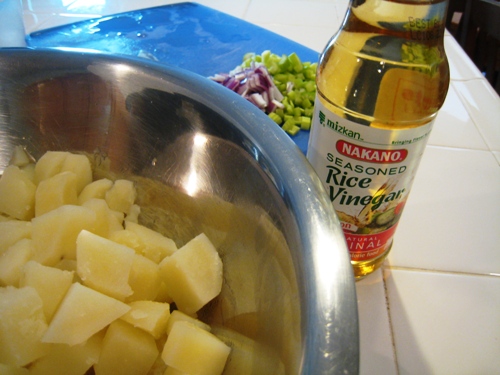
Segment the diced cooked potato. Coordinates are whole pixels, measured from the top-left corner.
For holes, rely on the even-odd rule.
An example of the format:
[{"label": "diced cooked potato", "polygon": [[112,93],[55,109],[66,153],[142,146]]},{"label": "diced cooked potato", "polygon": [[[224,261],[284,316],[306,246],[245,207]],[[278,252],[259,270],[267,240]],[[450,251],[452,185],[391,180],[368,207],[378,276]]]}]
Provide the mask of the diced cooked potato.
[{"label": "diced cooked potato", "polygon": [[174,310],[171,314],[167,324],[166,330],[167,334],[170,334],[170,332],[174,324],[179,321],[187,321],[201,328],[210,332],[211,331],[211,327],[207,324],[198,319],[192,317],[178,310]]},{"label": "diced cooked potato", "polygon": [[140,253],[157,263],[158,263],[167,256],[172,255],[177,249],[175,242],[171,239],[155,231],[137,223],[125,220],[125,229],[134,233],[137,235],[140,242]]},{"label": "diced cooked potato", "polygon": [[125,213],[129,212],[131,208],[135,201],[137,193],[133,182],[128,180],[120,179],[115,181],[112,187],[106,192],[105,197],[109,207],[113,210]]},{"label": "diced cooked potato", "polygon": [[77,177],[75,173],[66,171],[59,173],[40,182],[37,187],[35,197],[35,216],[40,216],[48,212],[64,205],[77,205]]},{"label": "diced cooked potato", "polygon": [[141,301],[135,301],[128,304],[132,309],[120,318],[135,327],[139,328],[149,333],[156,339],[160,338],[161,335],[165,334],[168,321],[170,317],[170,305],[167,303],[157,302],[146,300]]},{"label": "diced cooked potato", "polygon": [[16,366],[7,365],[0,363],[0,374],[5,375],[28,375],[31,373],[30,372],[27,368]]},{"label": "diced cooked potato", "polygon": [[124,303],[78,283],[73,283],[67,293],[60,305],[42,338],[42,342],[75,345],[82,343],[120,317],[130,310],[130,307]]},{"label": "diced cooked potato", "polygon": [[125,322],[121,320],[117,320],[108,327],[103,343],[99,361],[94,367],[96,375],[105,375],[114,374],[118,375],[125,374],[147,374],[149,370],[153,365],[159,353],[155,340],[150,334]]},{"label": "diced cooked potato", "polygon": [[56,310],[73,282],[74,274],[73,272],[61,270],[56,268],[44,266],[34,261],[28,261],[24,266],[20,284],[20,286],[29,286],[34,288],[42,300],[44,314],[47,322],[50,322]]},{"label": "diced cooked potato", "polygon": [[72,172],[77,176],[76,186],[78,195],[82,192],[83,188],[92,182],[92,171],[90,162],[87,156],[80,154],[74,154],[70,153],[64,160],[61,167],[61,171],[63,172],[67,171]]},{"label": "diced cooked potato", "polygon": [[69,259],[63,258],[56,264],[53,267],[60,270],[69,271],[74,273],[74,277],[77,277],[76,272],[77,268],[77,264],[76,259]]},{"label": "diced cooked potato", "polygon": [[135,254],[130,273],[128,282],[133,292],[131,295],[127,297],[125,301],[129,302],[141,300],[155,300],[160,290],[161,280],[158,265],[149,259],[139,254]]},{"label": "diced cooked potato", "polygon": [[160,275],[165,283],[167,289],[167,293],[171,296],[177,305],[178,309],[188,314],[194,313],[219,294],[222,287],[222,262],[217,251],[206,235],[200,234],[178,250],[172,255],[164,259],[160,264]]},{"label": "diced cooked potato", "polygon": [[107,295],[122,301],[133,292],[128,282],[135,255],[134,250],[88,231],[82,230],[76,239],[77,253],[77,273],[85,285]]},{"label": "diced cooked potato", "polygon": [[172,303],[174,302],[171,296],[168,294],[166,286],[164,282],[162,281],[161,280],[159,291],[155,299],[155,301],[161,302],[165,302]]},{"label": "diced cooked potato", "polygon": [[189,375],[184,372],[178,370],[172,367],[167,367],[163,375]]},{"label": "diced cooked potato", "polygon": [[214,335],[207,331],[187,321],[179,321],[174,324],[163,349],[161,356],[167,365],[181,371],[189,374],[210,375],[220,375],[224,369],[226,362],[231,350],[232,349]]},{"label": "diced cooked potato", "polygon": [[12,156],[10,160],[9,165],[14,165],[20,167],[26,166],[27,165],[31,163],[32,161],[30,157],[22,145],[18,145],[13,148],[15,149],[14,150]]},{"label": "diced cooked potato", "polygon": [[36,185],[35,166],[35,164],[34,163],[30,163],[20,167],[20,168],[32,182]]},{"label": "diced cooked potato", "polygon": [[94,211],[86,207],[71,205],[64,205],[32,220],[32,237],[34,248],[33,260],[45,265],[52,266],[56,264],[63,258],[76,259],[76,239],[79,233],[83,230],[93,231],[96,220],[96,216]]},{"label": "diced cooked potato", "polygon": [[[16,147],[11,163],[0,179],[0,375],[19,374],[43,375],[48,374],[83,375],[92,372],[98,375],[142,374],[146,375],[221,374],[231,349],[210,332],[211,327],[197,319],[196,312],[220,292],[222,284],[222,262],[214,246],[203,233],[178,250],[173,240],[139,223],[141,207],[135,203],[137,192],[133,181],[121,179],[115,181],[105,178],[92,182],[92,176],[107,176],[85,156],[59,151],[46,152],[35,164],[22,147]],[[171,305],[174,301],[178,309],[171,313]]]},{"label": "diced cooked potato", "polygon": [[70,346],[66,344],[51,344],[48,353],[33,363],[29,368],[29,375],[35,375],[63,374],[66,375],[82,375],[87,373],[91,366],[98,362],[104,335],[104,332],[99,332],[88,339],[81,344]]},{"label": "diced cooked potato", "polygon": [[123,230],[122,224],[124,217],[123,213],[116,212],[111,210],[104,199],[93,198],[89,200],[82,204],[82,207],[90,208],[95,212],[96,216],[96,220],[94,233],[100,236],[108,238],[112,233],[116,231]]},{"label": "diced cooked potato", "polygon": [[130,209],[126,214],[127,221],[131,222],[138,223],[139,219],[139,216],[141,212],[141,209],[139,205],[135,204],[133,204]]},{"label": "diced cooked potato", "polygon": [[0,254],[2,253],[15,243],[24,238],[31,238],[32,229],[32,225],[30,221],[11,220],[0,222]]},{"label": "diced cooked potato", "polygon": [[41,156],[36,163],[35,168],[35,174],[37,183],[38,183],[57,174],[61,172],[63,163],[66,158],[70,153],[63,151],[48,151]]},{"label": "diced cooked potato", "polygon": [[0,212],[19,220],[29,220],[34,216],[35,210],[35,198],[36,186],[31,180],[27,173],[22,170],[18,167],[13,165],[6,167],[0,179]]},{"label": "diced cooked potato", "polygon": [[24,265],[30,260],[32,253],[32,239],[22,239],[7,249],[4,253],[0,255],[0,285],[9,286],[7,285],[18,287]]},{"label": "diced cooked potato", "polygon": [[113,182],[107,178],[103,178],[92,182],[85,186],[81,192],[78,197],[78,203],[81,205],[87,201],[93,198],[104,199],[107,191],[113,186]]},{"label": "diced cooked potato", "polygon": [[42,306],[42,301],[34,288],[29,287],[17,288],[9,286],[10,287],[0,288],[0,363],[15,366],[24,366],[39,358],[45,354],[47,350],[47,345],[43,344],[40,340],[47,328]]},{"label": "diced cooked potato", "polygon": [[137,254],[143,254],[145,246],[138,235],[131,231],[126,229],[121,230],[110,233],[109,238],[111,240],[134,249]]}]

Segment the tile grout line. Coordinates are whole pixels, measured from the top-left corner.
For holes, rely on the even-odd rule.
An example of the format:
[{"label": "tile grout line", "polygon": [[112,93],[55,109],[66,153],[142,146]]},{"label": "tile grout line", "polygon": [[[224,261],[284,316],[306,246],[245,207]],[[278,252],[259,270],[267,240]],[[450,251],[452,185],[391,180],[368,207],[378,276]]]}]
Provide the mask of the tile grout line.
[{"label": "tile grout line", "polygon": [[[491,150],[487,144],[488,149],[482,149],[470,147],[471,148],[460,146],[454,146],[444,145],[429,143],[425,146],[428,147],[432,147],[437,148],[454,150],[465,151],[476,151],[490,153],[495,151]],[[482,134],[479,135],[483,138]]]},{"label": "tile grout line", "polygon": [[242,15],[241,19],[246,20],[248,13],[248,11],[251,5],[252,0],[248,0],[244,10],[243,13],[243,17]]},{"label": "tile grout line", "polygon": [[[430,269],[414,267],[395,266],[388,264],[389,265],[384,265],[384,269],[396,270],[407,271],[419,272],[438,273],[453,275],[463,276],[490,277],[500,277],[500,272],[480,273],[470,272],[458,271],[454,271],[435,269]],[[384,287],[385,285],[385,278],[384,280]]]},{"label": "tile grout line", "polygon": [[382,280],[383,284],[385,301],[387,313],[390,332],[392,348],[394,359],[395,366],[396,370],[396,374],[398,375],[400,374],[397,354],[395,341],[394,332],[392,321],[392,318],[390,306],[387,286],[385,276],[384,278],[384,273],[385,265],[382,269]]},{"label": "tile grout line", "polygon": [[[464,108],[468,114],[476,129],[479,133],[484,142],[488,148],[490,152],[494,151],[493,148],[488,141],[488,137],[484,133],[481,128],[478,124],[478,119],[474,117],[469,109],[470,104],[463,95],[461,91],[457,88],[453,82],[450,82],[450,86],[452,83],[456,93]],[[474,81],[481,82],[486,82],[489,86],[489,82],[483,77],[477,77],[477,78],[461,81],[457,81],[457,83],[465,83]]]}]

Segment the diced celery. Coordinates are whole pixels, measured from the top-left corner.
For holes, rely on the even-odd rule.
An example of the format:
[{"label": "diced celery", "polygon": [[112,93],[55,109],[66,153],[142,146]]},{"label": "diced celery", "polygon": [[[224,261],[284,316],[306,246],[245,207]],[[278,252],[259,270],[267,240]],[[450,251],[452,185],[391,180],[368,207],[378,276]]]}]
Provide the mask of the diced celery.
[{"label": "diced celery", "polygon": [[276,62],[272,61],[268,64],[271,65],[267,67],[268,70],[271,75],[278,73],[280,70],[279,66]]},{"label": "diced celery", "polygon": [[294,87],[298,88],[298,89],[303,87],[304,85],[304,84],[303,80],[299,78],[295,78],[293,81],[294,85]]},{"label": "diced celery", "polygon": [[305,96],[304,96],[302,100],[302,106],[304,109],[304,111],[307,109],[311,108],[313,105],[309,99]]},{"label": "diced celery", "polygon": [[300,118],[300,128],[303,130],[309,130],[311,125],[311,119],[310,117],[302,116]]},{"label": "diced celery", "polygon": [[286,55],[282,55],[281,59],[280,60],[279,65],[281,69],[282,72],[285,72],[289,70],[291,65],[290,61]]},{"label": "diced celery", "polygon": [[305,70],[304,74],[305,78],[309,80],[314,81],[316,77],[316,70],[309,67],[309,68]]},{"label": "diced celery", "polygon": [[276,85],[282,94],[285,93],[286,93],[287,85],[286,83],[284,83]]},{"label": "diced celery", "polygon": [[313,107],[309,108],[304,109],[304,116],[306,116],[312,118],[313,112]]},{"label": "diced celery", "polygon": [[273,76],[274,80],[278,82],[287,82],[288,75],[283,73],[279,73]]},{"label": "diced celery", "polygon": [[293,119],[289,119],[285,121],[282,126],[283,130],[287,131],[292,129],[295,125],[295,121]]},{"label": "diced celery", "polygon": [[247,60],[251,60],[255,58],[256,54],[252,52],[248,52],[250,53],[246,53],[243,57],[244,62],[245,61]]},{"label": "diced celery", "polygon": [[295,125],[292,128],[287,130],[286,132],[291,135],[293,136],[297,134],[301,129],[301,128]]},{"label": "diced celery", "polygon": [[275,122],[279,125],[281,125],[283,121],[283,120],[277,113],[273,112],[270,112],[268,116]]},{"label": "diced celery", "polygon": [[303,68],[302,63],[299,58],[297,54],[294,52],[288,56],[291,64],[292,64],[293,70],[298,73],[299,72],[301,72]]},{"label": "diced celery", "polygon": [[272,55],[270,50],[265,50],[267,51],[263,51],[261,55],[262,59],[262,61],[265,65],[269,61]]},{"label": "diced celery", "polygon": [[316,86],[314,82],[312,81],[307,81],[304,86],[306,91],[308,92],[312,92],[316,90]]}]

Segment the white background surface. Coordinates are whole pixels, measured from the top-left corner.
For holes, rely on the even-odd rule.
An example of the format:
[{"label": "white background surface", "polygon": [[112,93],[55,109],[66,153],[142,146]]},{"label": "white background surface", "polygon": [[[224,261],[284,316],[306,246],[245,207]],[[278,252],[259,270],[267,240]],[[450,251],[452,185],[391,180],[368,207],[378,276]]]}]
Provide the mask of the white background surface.
[{"label": "white background surface", "polygon": [[[398,230],[392,251],[382,270],[357,283],[361,339],[361,374],[374,375],[410,374],[477,375],[500,374],[500,99],[451,36],[446,35],[445,45],[450,63],[452,80],[448,97],[438,117]],[[347,0],[200,0],[199,3],[256,24],[296,41],[320,52],[341,23],[347,7]],[[23,0],[25,29],[27,33],[96,16],[173,3],[159,0]]]}]

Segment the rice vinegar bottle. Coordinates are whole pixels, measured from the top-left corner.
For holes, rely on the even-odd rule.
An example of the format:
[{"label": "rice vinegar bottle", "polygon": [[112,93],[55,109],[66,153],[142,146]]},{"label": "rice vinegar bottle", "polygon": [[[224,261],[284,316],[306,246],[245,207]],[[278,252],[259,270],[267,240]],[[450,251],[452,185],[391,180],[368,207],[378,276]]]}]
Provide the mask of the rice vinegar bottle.
[{"label": "rice vinegar bottle", "polygon": [[317,74],[317,93],[307,156],[323,183],[341,222],[350,253],[356,279],[361,279],[380,267],[390,251],[396,229],[437,113],[443,104],[449,87],[449,70],[443,43],[448,0],[351,0],[342,26],[329,42],[320,57]]}]

